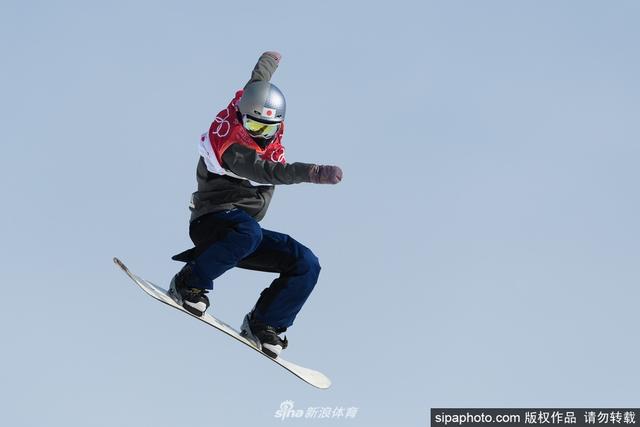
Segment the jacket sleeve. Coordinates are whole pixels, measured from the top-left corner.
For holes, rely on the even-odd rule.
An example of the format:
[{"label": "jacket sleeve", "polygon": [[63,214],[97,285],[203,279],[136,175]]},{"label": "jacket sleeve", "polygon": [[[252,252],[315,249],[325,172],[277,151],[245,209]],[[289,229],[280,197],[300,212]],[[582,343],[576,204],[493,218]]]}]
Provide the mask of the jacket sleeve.
[{"label": "jacket sleeve", "polygon": [[224,167],[228,170],[241,177],[263,184],[281,185],[282,184],[295,184],[305,182],[310,182],[310,171],[316,165],[298,162],[286,164],[261,159],[256,151],[238,144],[232,144],[224,153],[222,157]]},{"label": "jacket sleeve", "polygon": [[250,80],[246,83],[248,84],[258,81],[270,81],[271,77],[275,72],[278,66],[281,56],[278,52],[269,51],[263,53],[258,60],[252,72]]}]

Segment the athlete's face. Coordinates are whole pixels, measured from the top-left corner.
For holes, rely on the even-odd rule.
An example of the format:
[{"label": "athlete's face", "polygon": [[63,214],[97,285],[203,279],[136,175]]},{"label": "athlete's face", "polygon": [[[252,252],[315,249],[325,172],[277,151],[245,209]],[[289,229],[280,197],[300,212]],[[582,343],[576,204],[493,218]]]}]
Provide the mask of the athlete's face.
[{"label": "athlete's face", "polygon": [[264,123],[244,115],[242,118],[244,127],[251,136],[255,138],[258,138],[267,140],[273,138],[278,131],[280,127],[280,123]]}]

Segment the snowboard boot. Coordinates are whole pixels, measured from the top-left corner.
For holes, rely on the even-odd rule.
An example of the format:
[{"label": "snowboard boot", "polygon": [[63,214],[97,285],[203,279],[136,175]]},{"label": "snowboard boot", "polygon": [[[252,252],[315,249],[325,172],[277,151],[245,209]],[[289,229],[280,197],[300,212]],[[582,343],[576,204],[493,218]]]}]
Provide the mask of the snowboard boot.
[{"label": "snowboard boot", "polygon": [[286,337],[280,339],[279,334],[285,332],[287,328],[275,328],[256,319],[253,318],[253,311],[245,316],[241,329],[241,335],[255,342],[261,350],[264,353],[272,358],[277,358],[282,350],[286,349],[288,345],[288,341]]},{"label": "snowboard boot", "polygon": [[206,289],[190,287],[188,283],[193,274],[192,265],[186,264],[172,279],[170,285],[169,293],[172,298],[188,312],[196,316],[201,317],[210,305]]}]

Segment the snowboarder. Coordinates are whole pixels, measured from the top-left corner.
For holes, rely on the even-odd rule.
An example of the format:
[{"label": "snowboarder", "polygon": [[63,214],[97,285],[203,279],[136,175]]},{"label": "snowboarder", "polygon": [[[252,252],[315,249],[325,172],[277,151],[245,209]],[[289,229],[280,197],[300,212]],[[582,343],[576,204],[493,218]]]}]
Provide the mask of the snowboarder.
[{"label": "snowboarder", "polygon": [[286,337],[280,337],[291,325],[316,284],[320,270],[318,259],[311,250],[287,235],[262,228],[258,223],[265,215],[276,185],[307,182],[321,184],[338,184],[343,177],[340,167],[301,163],[287,163],[282,142],[286,105],[284,95],[270,80],[281,59],[280,53],[269,51],[261,55],[253,70],[249,81],[242,90],[237,91],[230,104],[216,116],[208,131],[201,136],[199,143],[199,159],[197,167],[197,191],[193,193],[190,206],[191,213],[189,235],[195,246],[172,258],[186,263],[171,281],[169,292],[177,303],[196,316],[202,316],[210,304],[206,293],[213,288],[213,281],[233,267],[281,274],[261,294],[252,310],[245,316],[242,325],[242,334],[254,341],[270,357],[276,358],[288,344]]}]

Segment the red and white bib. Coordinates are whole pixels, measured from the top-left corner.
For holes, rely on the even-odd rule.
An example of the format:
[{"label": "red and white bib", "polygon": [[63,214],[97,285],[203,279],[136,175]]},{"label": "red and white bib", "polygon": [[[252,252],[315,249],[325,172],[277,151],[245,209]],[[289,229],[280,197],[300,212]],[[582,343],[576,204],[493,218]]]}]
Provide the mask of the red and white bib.
[{"label": "red and white bib", "polygon": [[[236,178],[247,179],[236,175],[222,167],[222,155],[231,145],[237,143],[252,149],[258,153],[263,160],[278,162],[286,164],[284,147],[281,143],[284,130],[284,123],[282,123],[272,142],[264,150],[257,144],[246,130],[238,119],[237,104],[244,91],[240,89],[228,106],[218,114],[210,126],[209,131],[201,136],[199,146],[199,153],[203,158],[209,172],[221,175],[228,175]],[[268,185],[247,180],[253,185]]]}]

